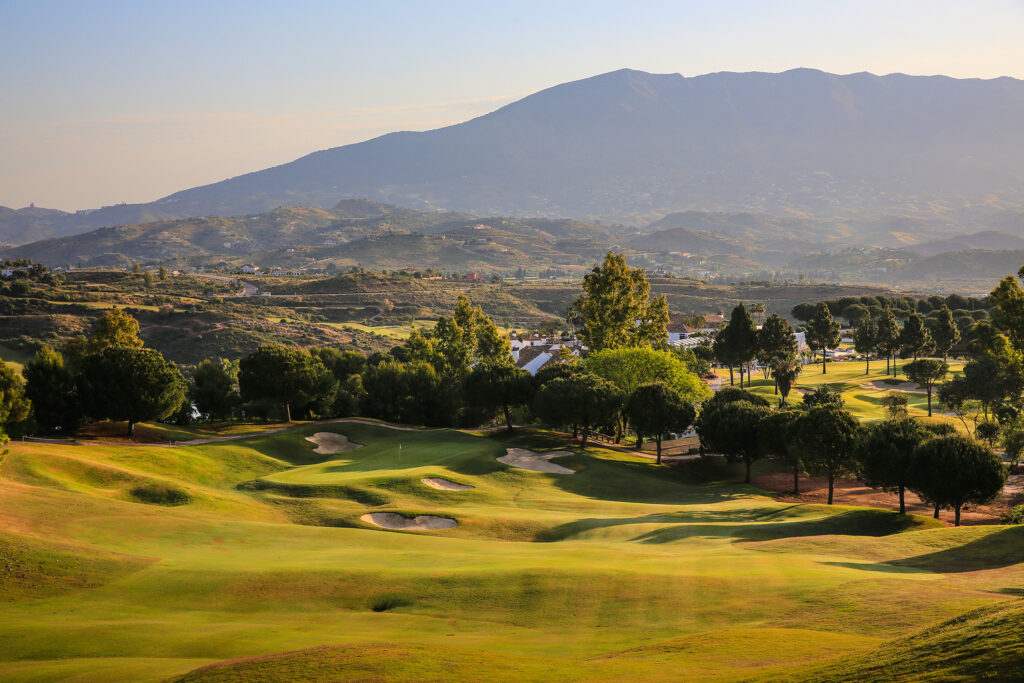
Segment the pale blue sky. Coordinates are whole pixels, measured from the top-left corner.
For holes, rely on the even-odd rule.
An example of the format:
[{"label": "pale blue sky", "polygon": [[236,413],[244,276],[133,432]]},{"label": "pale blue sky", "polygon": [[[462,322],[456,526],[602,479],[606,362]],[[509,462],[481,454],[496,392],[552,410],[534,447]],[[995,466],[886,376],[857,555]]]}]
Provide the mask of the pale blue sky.
[{"label": "pale blue sky", "polygon": [[804,66],[835,72],[943,74],[959,77],[1024,76],[1024,0],[736,2],[486,1],[258,2],[145,2],[0,0],[0,205],[18,207],[28,204],[68,209],[153,200],[171,192],[288,161],[312,151],[366,139],[396,129],[423,130],[475,117],[538,89],[624,67],[690,76],[717,71],[777,71]]}]

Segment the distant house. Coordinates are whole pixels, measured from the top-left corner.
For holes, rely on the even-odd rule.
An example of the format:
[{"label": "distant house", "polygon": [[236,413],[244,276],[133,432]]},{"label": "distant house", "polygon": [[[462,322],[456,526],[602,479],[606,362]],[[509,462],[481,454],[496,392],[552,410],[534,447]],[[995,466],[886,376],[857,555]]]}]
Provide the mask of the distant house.
[{"label": "distant house", "polygon": [[669,335],[669,342],[685,339],[699,332],[698,328],[693,327],[686,325],[683,321],[683,316],[671,316],[667,328]]},{"label": "distant house", "polygon": [[475,272],[471,272],[462,276],[460,279],[463,282],[479,282],[483,280],[483,278],[480,273]]},{"label": "distant house", "polygon": [[14,269],[8,268],[0,270],[0,277],[7,279],[12,278],[14,274]]},{"label": "distant house", "polygon": [[245,274],[257,274],[261,271],[258,266],[251,264],[244,264],[239,270],[240,273]]}]

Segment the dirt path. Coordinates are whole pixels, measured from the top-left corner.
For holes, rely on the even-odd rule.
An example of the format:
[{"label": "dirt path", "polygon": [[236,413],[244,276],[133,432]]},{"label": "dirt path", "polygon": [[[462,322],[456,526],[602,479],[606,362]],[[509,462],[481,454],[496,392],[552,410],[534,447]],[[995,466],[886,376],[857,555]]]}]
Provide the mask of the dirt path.
[{"label": "dirt path", "polygon": [[236,296],[245,297],[255,296],[259,291],[257,285],[231,277],[213,274],[199,273],[190,274],[195,277],[200,277],[228,282],[237,281],[242,285],[242,290],[239,294],[219,295],[223,298]]},{"label": "dirt path", "polygon": [[[802,503],[825,503],[827,499],[827,479],[801,477],[800,482],[801,491],[799,495],[792,494],[792,473],[775,473],[756,474],[752,481],[753,486],[776,493],[774,499],[778,501]],[[1024,495],[1024,475],[1013,475],[1009,479],[1001,496],[991,504],[963,510],[961,514],[961,523],[967,525],[998,523],[998,516],[1020,502]],[[869,507],[895,511],[899,509],[898,496],[867,487],[859,481],[842,479],[835,482],[835,504]],[[907,490],[905,497],[908,512],[930,517],[934,514],[932,506],[922,503],[916,495]],[[953,523],[953,511],[942,510],[939,519],[949,524]]]}]

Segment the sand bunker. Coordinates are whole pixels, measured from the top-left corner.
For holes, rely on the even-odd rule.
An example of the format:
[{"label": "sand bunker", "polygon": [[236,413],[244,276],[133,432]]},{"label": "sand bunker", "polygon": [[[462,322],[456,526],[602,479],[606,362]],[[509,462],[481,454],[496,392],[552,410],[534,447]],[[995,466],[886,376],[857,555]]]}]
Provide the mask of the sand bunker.
[{"label": "sand bunker", "polygon": [[345,435],[332,432],[319,432],[305,438],[309,441],[317,445],[317,448],[313,451],[319,454],[335,454],[361,447],[361,445],[350,441]]},{"label": "sand bunker", "polygon": [[389,512],[375,512],[362,515],[361,520],[390,530],[436,530],[453,528],[457,526],[456,520],[451,518],[432,515],[418,515],[412,518],[406,517],[397,513]]},{"label": "sand bunker", "polygon": [[438,477],[428,477],[422,479],[422,482],[428,486],[436,489],[445,490],[468,490],[476,488],[470,485],[462,484]]},{"label": "sand bunker", "polygon": [[540,454],[525,449],[509,448],[506,455],[496,458],[500,462],[517,468],[541,472],[564,474],[574,474],[576,471],[549,461],[554,458],[572,455],[571,451],[558,451]]},{"label": "sand bunker", "polygon": [[924,391],[918,384],[911,382],[904,382],[896,384],[890,384],[883,380],[879,380],[859,385],[861,388],[872,389],[891,390],[909,392],[920,392]]}]

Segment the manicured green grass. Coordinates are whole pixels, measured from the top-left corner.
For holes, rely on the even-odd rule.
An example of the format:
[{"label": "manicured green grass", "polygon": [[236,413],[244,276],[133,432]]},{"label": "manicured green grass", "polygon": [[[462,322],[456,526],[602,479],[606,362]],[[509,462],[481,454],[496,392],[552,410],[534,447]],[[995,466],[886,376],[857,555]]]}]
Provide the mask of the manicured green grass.
[{"label": "manicured green grass", "polygon": [[[162,680],[179,676],[188,681],[467,680],[769,680],[801,676],[821,665],[854,672],[858,656],[898,646],[899,640],[972,609],[1005,603],[1022,582],[1020,531],[1003,527],[947,528],[930,519],[861,508],[783,503],[731,481],[695,482],[686,471],[596,447],[583,451],[546,432],[476,434],[453,430],[395,431],[371,424],[304,424],[291,431],[191,447],[13,444],[0,480],[0,566],[17,567],[19,581],[0,579],[0,675],[4,680]],[[509,447],[574,451],[557,461],[576,473],[559,475],[512,469],[496,460]],[[389,531],[360,520],[371,511],[440,515],[458,520],[454,529],[422,532]],[[338,431],[363,447],[334,455],[319,455],[304,437],[319,431]],[[424,477],[441,477],[476,487],[465,491],[436,490],[421,483]]]},{"label": "manicured green grass", "polygon": [[[846,407],[861,420],[870,422],[885,419],[886,413],[881,401],[886,394],[897,391],[904,393],[908,399],[908,409],[911,417],[927,418],[927,397],[924,391],[906,391],[898,385],[908,382],[901,369],[908,360],[897,360],[898,374],[894,379],[891,374],[886,375],[886,362],[877,360],[870,363],[870,372],[866,374],[864,361],[829,362],[823,375],[821,363],[805,365],[789,397],[789,403],[800,402],[803,393],[825,385],[842,392]],[[765,378],[761,372],[755,372],[752,378],[752,390],[772,400],[776,400],[773,381]],[[931,420],[938,422],[947,422],[959,426],[960,422],[955,416],[943,414],[937,402],[936,387],[932,397],[933,416]],[[963,364],[957,361],[950,361],[950,378],[961,372]],[[897,385],[889,385],[886,380],[896,380]],[[728,384],[728,369],[723,371]]]}]

